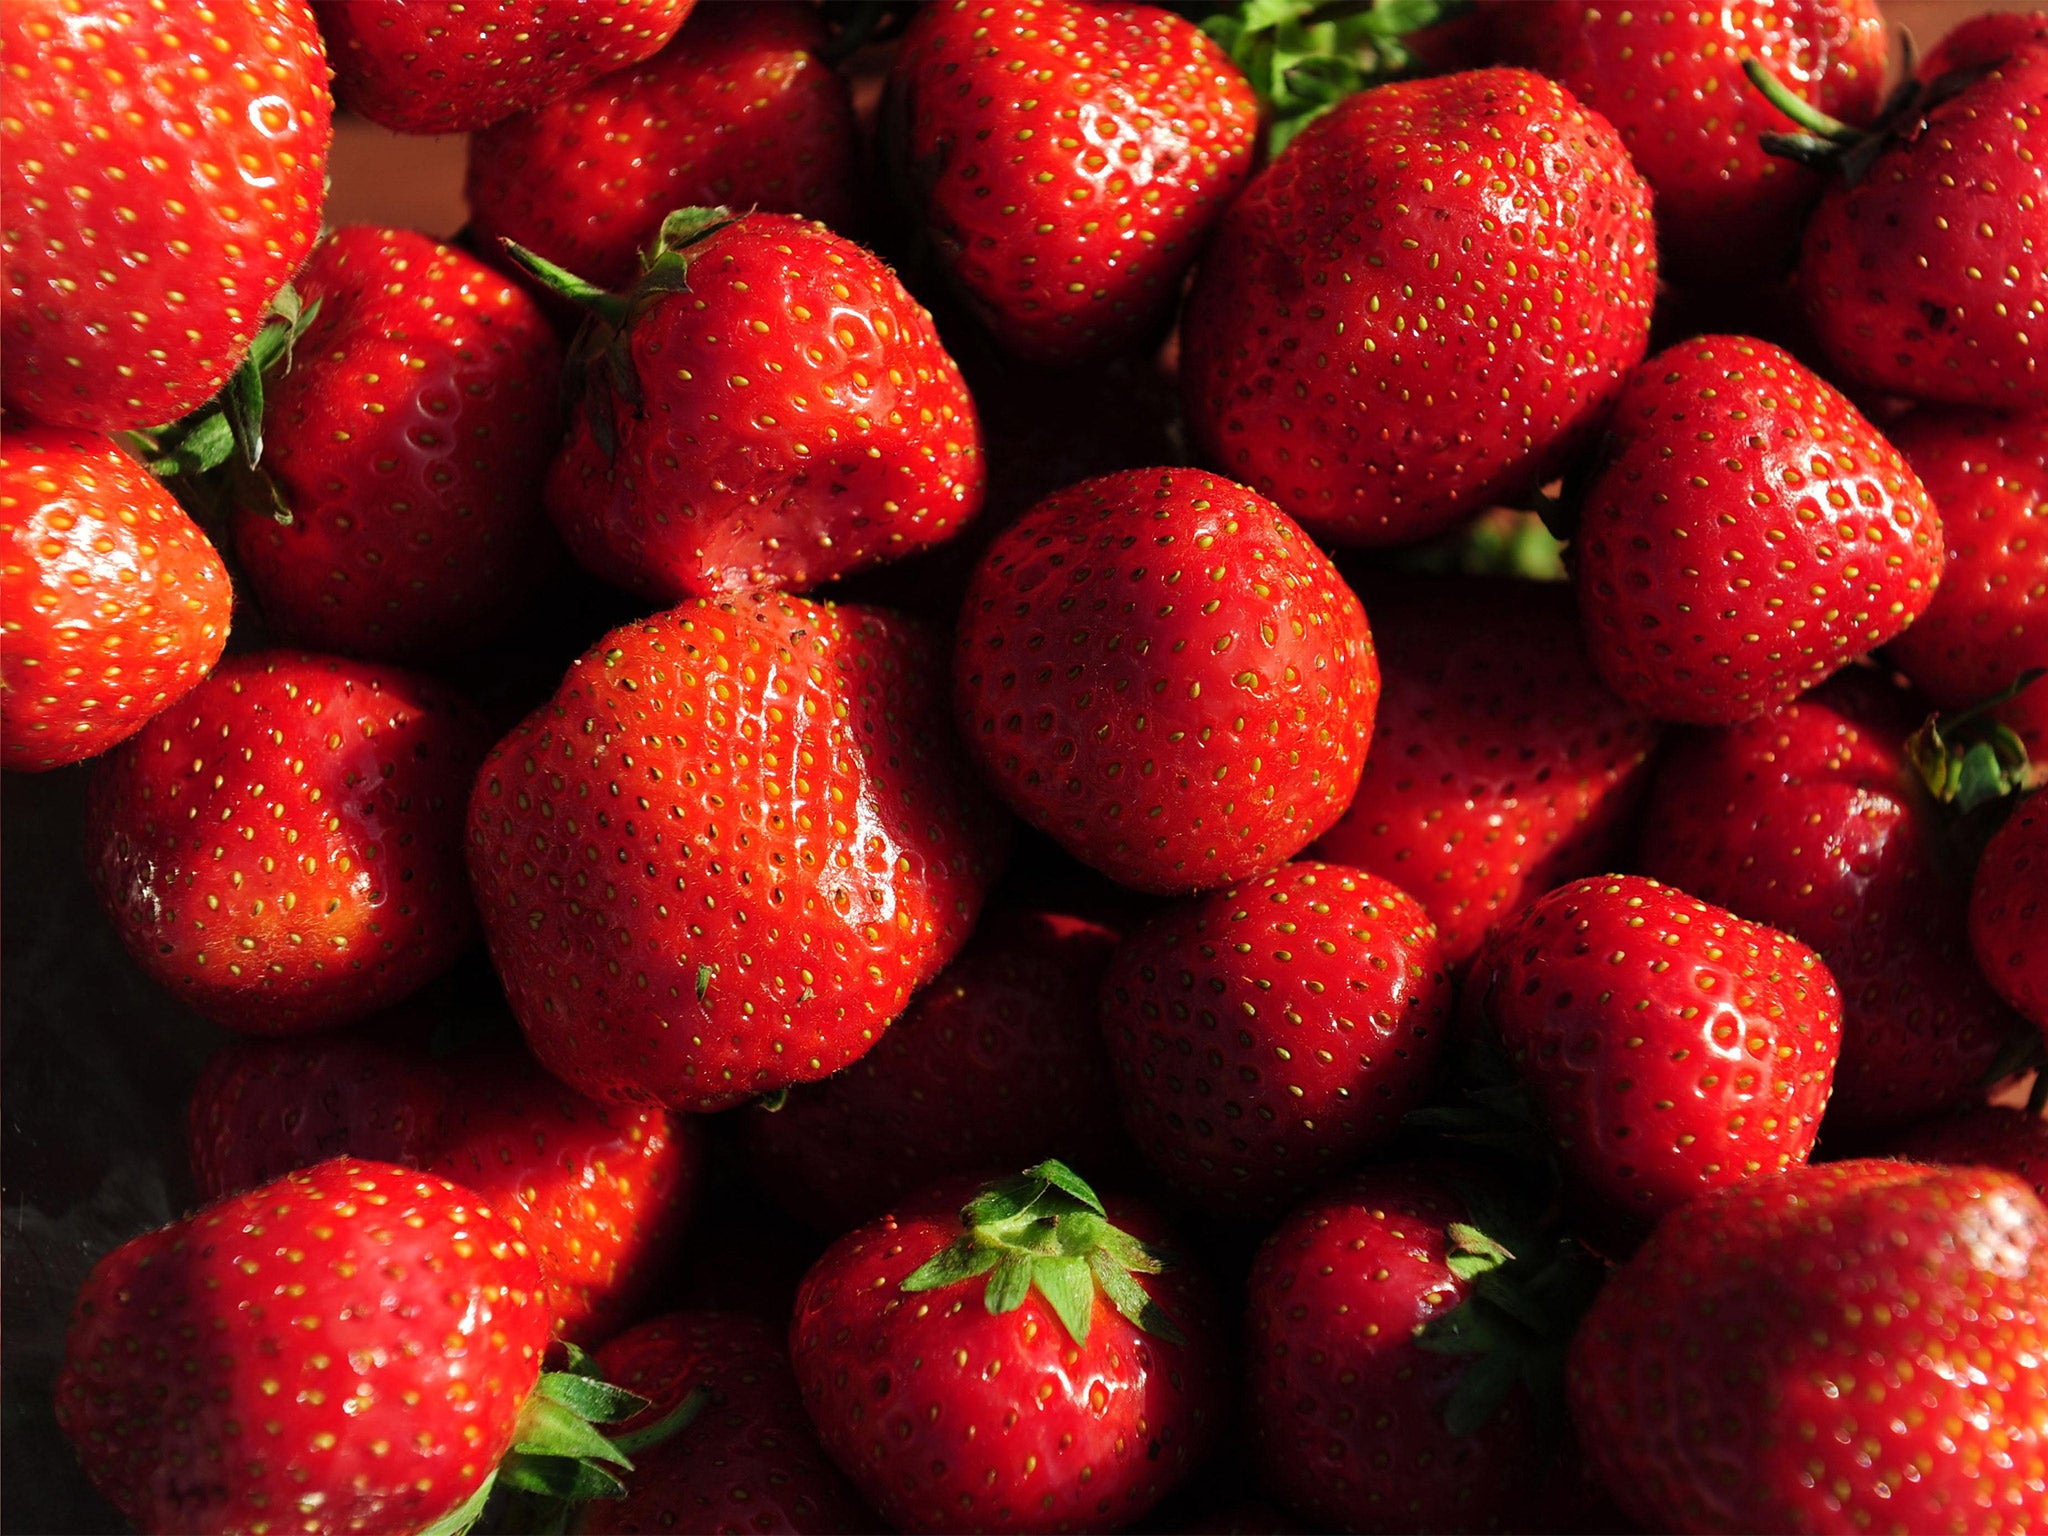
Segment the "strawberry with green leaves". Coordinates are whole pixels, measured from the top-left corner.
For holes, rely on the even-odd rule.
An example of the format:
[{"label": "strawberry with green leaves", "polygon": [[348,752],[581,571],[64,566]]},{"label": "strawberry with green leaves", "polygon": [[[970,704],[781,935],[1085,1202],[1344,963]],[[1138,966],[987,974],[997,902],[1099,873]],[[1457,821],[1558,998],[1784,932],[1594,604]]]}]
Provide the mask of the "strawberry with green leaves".
[{"label": "strawberry with green leaves", "polygon": [[1971,945],[1984,976],[2008,1003],[2048,1033],[2048,799],[2037,793],[2021,801],[1986,846],[1975,875],[1968,908]]}]

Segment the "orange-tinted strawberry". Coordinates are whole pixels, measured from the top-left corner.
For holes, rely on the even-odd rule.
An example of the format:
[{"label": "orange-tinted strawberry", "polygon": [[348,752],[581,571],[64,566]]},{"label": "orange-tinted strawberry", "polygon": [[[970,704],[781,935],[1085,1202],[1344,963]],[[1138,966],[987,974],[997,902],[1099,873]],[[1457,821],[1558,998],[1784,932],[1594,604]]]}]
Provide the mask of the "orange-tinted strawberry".
[{"label": "orange-tinted strawberry", "polygon": [[2004,1105],[1982,1105],[1917,1126],[1887,1143],[1887,1154],[1903,1159],[1954,1166],[1997,1168],[2023,1178],[2043,1200],[2048,1200],[2048,1122],[2029,1110]]},{"label": "orange-tinted strawberry", "polygon": [[1969,925],[1972,948],[1985,978],[2015,1008],[2048,1033],[2048,798],[2037,792],[2020,803],[1987,845],[1976,872],[1970,900]]}]

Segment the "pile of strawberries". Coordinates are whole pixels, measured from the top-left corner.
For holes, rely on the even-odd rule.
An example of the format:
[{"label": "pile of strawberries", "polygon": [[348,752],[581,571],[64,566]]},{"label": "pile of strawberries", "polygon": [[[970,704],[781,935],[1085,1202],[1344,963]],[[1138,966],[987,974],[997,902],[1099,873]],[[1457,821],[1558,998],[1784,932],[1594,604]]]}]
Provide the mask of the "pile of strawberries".
[{"label": "pile of strawberries", "polygon": [[[4,765],[29,774],[95,759],[82,842],[99,904],[140,972],[235,1040],[190,1091],[191,1216],[106,1253],[77,1298],[53,1411],[95,1486],[141,1531],[2021,1531],[2048,1528],[2048,789],[2048,451],[2048,16],[1982,15],[1901,69],[1874,0],[1743,6],[1296,0],[1158,7],[1073,0],[833,4],[653,0],[13,0],[2,9]],[[468,133],[468,228],[456,239],[322,221],[335,104],[406,134]]]}]

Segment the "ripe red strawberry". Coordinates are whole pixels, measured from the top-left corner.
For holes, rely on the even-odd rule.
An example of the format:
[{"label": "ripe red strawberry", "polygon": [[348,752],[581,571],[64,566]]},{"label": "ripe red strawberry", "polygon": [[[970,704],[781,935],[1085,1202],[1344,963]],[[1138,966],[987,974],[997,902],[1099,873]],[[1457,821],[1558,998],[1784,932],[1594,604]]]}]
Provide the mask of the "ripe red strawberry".
[{"label": "ripe red strawberry", "polygon": [[229,630],[233,597],[227,572],[212,544],[162,486],[109,439],[90,431],[26,425],[9,429],[0,445],[0,635],[0,760],[8,770],[45,770],[97,755],[133,733],[197,685],[220,658]]},{"label": "ripe red strawberry", "polygon": [[1588,658],[1569,591],[1560,585],[1500,580],[1453,581],[1410,577],[1369,583],[1360,592],[1371,616],[1382,682],[1371,753],[1351,806],[1311,850],[1317,857],[1367,870],[1399,885],[1421,902],[1438,928],[1446,963],[1461,967],[1477,951],[1487,931],[1548,889],[1606,866],[1644,783],[1658,728],[1607,690]]},{"label": "ripe red strawberry", "polygon": [[420,5],[409,0],[315,0],[334,70],[336,100],[386,128],[408,133],[435,134],[480,130],[517,112],[534,110],[597,75],[631,66],[659,51],[682,25],[695,0],[580,0],[568,7],[546,0],[499,0],[491,6]]},{"label": "ripe red strawberry", "polygon": [[274,630],[296,643],[387,660],[416,659],[490,642],[517,617],[558,553],[541,505],[540,484],[556,436],[560,348],[538,304],[519,287],[461,252],[407,231],[349,225],[322,242],[295,283],[301,301],[321,308],[296,345],[293,366],[266,386],[262,467],[292,518],[281,525],[269,500],[243,500],[233,519],[237,555]]},{"label": "ripe red strawberry", "polygon": [[847,231],[853,222],[859,178],[859,146],[847,84],[822,57],[827,31],[811,7],[764,3],[721,3],[701,6],[663,52],[643,64],[593,79],[536,110],[506,119],[470,139],[466,185],[472,232],[490,248],[506,237],[608,289],[625,289],[638,274],[638,257],[673,208],[719,204],[801,215]]},{"label": "ripe red strawberry", "polygon": [[110,756],[94,781],[87,828],[88,860],[99,899],[137,965],[188,1005],[225,1027],[256,1034],[294,1033],[354,1020],[396,1003],[448,968],[475,937],[477,924],[463,881],[459,828],[467,789],[487,742],[471,707],[437,683],[398,670],[288,651],[230,657],[203,684]]},{"label": "ripe red strawberry", "polygon": [[1776,347],[1747,337],[1711,336],[1683,342],[1641,365],[1617,403],[1574,541],[1577,586],[1590,651],[1603,677],[1623,698],[1662,719],[1717,725],[1742,720],[1794,698],[1858,656],[1897,636],[1928,606],[1942,571],[1942,526],[1916,474],[1842,394]]},{"label": "ripe red strawberry", "polygon": [[1926,1123],[1893,1140],[1888,1150],[1899,1158],[1952,1166],[1997,1168],[2023,1178],[2041,1199],[2048,1200],[2048,1122],[2029,1110],[1999,1105],[1980,1105],[1966,1111]]},{"label": "ripe red strawberry", "polygon": [[312,15],[303,0],[222,0],[200,12],[103,0],[11,0],[0,12],[0,64],[8,78],[9,106],[0,118],[0,242],[6,271],[0,309],[0,391],[9,410],[63,425],[112,430],[168,423],[211,397],[244,356],[270,305],[318,234],[331,130],[326,63]]},{"label": "ripe red strawberry", "polygon": [[1650,193],[1611,126],[1561,87],[1521,70],[1484,70],[1378,87],[1349,98],[1308,126],[1232,206],[1196,279],[1183,325],[1182,387],[1191,434],[1212,463],[1279,504],[1319,538],[1338,543],[1395,544],[1430,536],[1497,502],[1514,499],[1567,466],[1598,427],[1646,346],[1656,279]]},{"label": "ripe red strawberry", "polygon": [[988,914],[957,958],[920,993],[864,1056],[825,1082],[793,1088],[781,1108],[751,1110],[741,1120],[748,1169],[787,1209],[836,1234],[857,1225],[938,1178],[972,1174],[1053,1153],[1069,1161],[1107,1160],[1117,1152],[1115,1090],[1095,1019],[1097,989],[1117,935],[1096,924],[1050,913],[1014,911]]},{"label": "ripe red strawberry", "polygon": [[1226,1363],[1219,1309],[1204,1278],[1161,1257],[1155,1223],[1141,1210],[1102,1203],[1064,1164],[1049,1162],[986,1188],[960,1208],[961,1186],[947,1186],[840,1239],[817,1261],[801,1287],[790,1332],[793,1361],[808,1411],[827,1450],[891,1527],[904,1532],[1101,1530],[1136,1522],[1205,1456],[1220,1427]]},{"label": "ripe red strawberry", "polygon": [[1568,1383],[1580,1439],[1618,1505],[1645,1529],[1673,1531],[2028,1530],[2048,1519],[2048,1327],[2048,1212],[2024,1182],[2005,1174],[1866,1161],[1799,1168],[1712,1193],[1675,1212],[1602,1291],[1573,1345]]},{"label": "ripe red strawberry", "polygon": [[1944,36],[1935,48],[1921,59],[1915,73],[1921,81],[1932,82],[1953,71],[1996,64],[2018,52],[2048,47],[2048,12],[1987,11],[1963,20]]},{"label": "ripe red strawberry", "polygon": [[1379,679],[1365,613],[1334,567],[1290,518],[1241,486],[1195,470],[1150,469],[1101,476],[1046,499],[998,538],[974,575],[956,634],[955,708],[973,753],[1012,806],[1084,862],[1139,890],[1170,892],[1218,887],[1277,866],[1330,826],[1355,790],[1371,732]]},{"label": "ripe red strawberry", "polygon": [[1007,830],[960,758],[944,719],[937,643],[919,627],[875,609],[835,608],[775,595],[695,602],[611,632],[571,668],[559,691],[496,748],[478,777],[469,812],[470,869],[498,973],[537,1057],[559,1077],[597,1099],[708,1111],[833,1073],[859,1057],[963,943],[1005,853]]},{"label": "ripe red strawberry", "polygon": [[2048,796],[2036,793],[2020,803],[1987,845],[1976,872],[1969,905],[1969,928],[1972,947],[1985,978],[2015,1008],[2048,1033]]},{"label": "ripe red strawberry", "polygon": [[1252,173],[1260,109],[1251,87],[1219,46],[1188,21],[1161,8],[1065,0],[944,0],[921,9],[897,49],[884,110],[885,149],[894,179],[946,275],[1005,349],[1036,362],[1071,363],[1103,356],[1163,330],[1208,230]]},{"label": "ripe red strawberry", "polygon": [[1102,1025],[1117,1074],[1124,1121],[1142,1152],[1177,1190],[1222,1214],[1262,1216],[1275,1213],[1394,1136],[1427,1093],[1448,1034],[1453,989],[1433,926],[1419,902],[1376,875],[1331,864],[1298,862],[1253,882],[1168,909],[1119,947],[1102,986]]}]

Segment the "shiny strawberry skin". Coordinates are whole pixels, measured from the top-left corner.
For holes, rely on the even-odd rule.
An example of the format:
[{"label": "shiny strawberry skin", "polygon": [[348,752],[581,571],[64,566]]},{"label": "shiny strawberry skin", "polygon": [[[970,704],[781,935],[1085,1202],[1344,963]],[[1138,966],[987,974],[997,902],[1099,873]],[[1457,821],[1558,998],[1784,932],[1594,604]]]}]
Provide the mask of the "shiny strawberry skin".
[{"label": "shiny strawberry skin", "polygon": [[846,232],[852,226],[860,177],[858,138],[847,83],[822,57],[827,31],[813,9],[773,3],[720,3],[701,6],[664,51],[640,65],[593,79],[538,109],[503,120],[470,140],[466,185],[472,231],[490,247],[507,237],[603,287],[623,289],[638,275],[640,254],[673,208],[721,206],[802,215]]},{"label": "shiny strawberry skin", "polygon": [[1340,575],[1293,520],[1243,487],[1197,470],[1151,469],[1108,474],[1047,498],[996,540],[972,578],[958,627],[954,663],[954,706],[971,751],[1012,807],[1086,863],[1138,890],[1179,893],[1218,887],[1280,865],[1333,823],[1355,790],[1371,734],[1379,681],[1366,614]]},{"label": "shiny strawberry skin", "polygon": [[274,630],[294,643],[382,660],[423,660],[486,644],[507,629],[560,555],[538,492],[557,434],[561,349],[540,306],[519,286],[458,251],[408,231],[348,225],[326,238],[295,282],[302,300],[322,307],[296,348],[292,366],[267,384],[263,464],[293,518],[282,526],[267,499],[234,510],[236,554]]},{"label": "shiny strawberry skin", "polygon": [[1117,1073],[1124,1120],[1139,1148],[1174,1188],[1212,1211],[1268,1217],[1398,1133],[1403,1116],[1423,1103],[1448,1035],[1453,987],[1433,925],[1418,901],[1374,874],[1303,860],[1251,882],[1168,909],[1119,947],[1102,986],[1102,1027]]},{"label": "shiny strawberry skin", "polygon": [[466,1191],[435,1177],[383,1164],[340,1158],[222,1202],[119,1248],[97,1265],[76,1303],[57,1389],[57,1416],[97,1486],[144,1532],[257,1531],[292,1526],[393,1536],[421,1530],[462,1505],[509,1450],[520,1410],[537,1383],[549,1323],[537,1265],[515,1232]]},{"label": "shiny strawberry skin", "polygon": [[1922,57],[1915,71],[1918,79],[1931,82],[1952,71],[2001,62],[2017,51],[2048,48],[2048,12],[1987,11],[1965,19],[1948,32],[1931,51]]},{"label": "shiny strawberry skin", "polygon": [[93,783],[87,823],[88,864],[100,902],[138,967],[184,1002],[224,1027],[255,1034],[294,1033],[351,1021],[397,1002],[448,968],[477,935],[462,869],[461,818],[468,786],[486,745],[479,716],[443,686],[398,670],[290,651],[268,651],[229,658],[208,680],[106,759]]},{"label": "shiny strawberry skin", "polygon": [[1490,930],[1546,890],[1606,866],[1647,778],[1657,725],[1613,695],[1591,666],[1569,591],[1557,584],[1406,577],[1365,584],[1360,591],[1371,617],[1382,682],[1370,757],[1349,808],[1311,850],[1316,857],[1370,871],[1414,895],[1436,924],[1447,963],[1462,968]]},{"label": "shiny strawberry skin", "polygon": [[1751,338],[1710,335],[1683,342],[1641,365],[1618,402],[1584,504],[1574,562],[1589,651],[1606,682],[1627,701],[1665,720],[1730,724],[1782,704],[1903,631],[1932,600],[1944,561],[1941,522],[1919,479],[1898,453],[1839,392],[1778,348]]},{"label": "shiny strawberry skin", "polygon": [[1656,268],[1650,194],[1611,126],[1561,87],[1523,70],[1482,70],[1376,88],[1351,97],[1306,128],[1229,209],[1198,275],[1183,319],[1181,379],[1190,434],[1209,462],[1271,499],[1326,543],[1386,545],[1426,538],[1493,504],[1514,499],[1567,466],[1598,428],[1648,341]]},{"label": "shiny strawberry skin", "polygon": [[327,41],[337,101],[383,127],[406,133],[441,134],[479,130],[518,112],[534,110],[597,75],[636,64],[659,51],[684,23],[696,0],[584,0],[567,7],[550,0],[501,0],[490,6],[422,5],[405,0],[313,0]]},{"label": "shiny strawberry skin", "polygon": [[2019,804],[1987,845],[1975,875],[1969,907],[1969,928],[1972,948],[1984,977],[2015,1008],[2048,1033],[2048,798],[2037,792]]},{"label": "shiny strawberry skin", "polygon": [[8,410],[63,425],[108,431],[166,424],[210,398],[245,355],[272,299],[305,257],[318,233],[332,130],[322,43],[305,0],[224,0],[201,11],[100,0],[10,0],[0,24],[0,63],[8,80],[10,108],[0,116],[0,248],[4,248],[4,298],[0,298],[0,390]]},{"label": "shiny strawberry skin", "polygon": [[1164,330],[1186,273],[1214,222],[1252,174],[1260,110],[1252,88],[1221,48],[1190,22],[1159,7],[1050,0],[943,0],[921,8],[897,50],[884,109],[885,156],[944,273],[1006,350],[1031,361],[1069,365],[1104,356]]},{"label": "shiny strawberry skin", "polygon": [[538,1058],[560,1078],[598,1099],[708,1111],[835,1072],[857,1058],[962,945],[1006,853],[1008,825],[973,780],[944,720],[937,644],[921,628],[887,613],[767,595],[692,603],[612,632],[573,666],[558,693],[497,746],[479,776],[469,809],[470,870],[500,978]]},{"label": "shiny strawberry skin", "polygon": [[2022,1178],[2043,1201],[2048,1201],[2048,1122],[2019,1108],[2000,1105],[1982,1105],[1917,1126],[1888,1143],[1887,1154],[1903,1159],[1959,1167],[1997,1168]]},{"label": "shiny strawberry skin", "polygon": [[209,540],[165,489],[109,438],[84,430],[23,424],[0,440],[0,713],[0,763],[10,770],[40,771],[95,756],[131,735],[198,685],[219,659],[229,633],[233,596],[226,568]]},{"label": "shiny strawberry skin", "polygon": [[2048,1292],[2043,1291],[2048,1213],[2022,1180],[1984,1169],[1950,1170],[1871,1160],[1798,1168],[1711,1194],[1675,1212],[1602,1291],[1573,1343],[1568,1378],[1578,1436],[1619,1506],[1645,1529],[1668,1531],[2023,1531],[2048,1521]]}]

